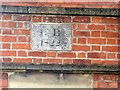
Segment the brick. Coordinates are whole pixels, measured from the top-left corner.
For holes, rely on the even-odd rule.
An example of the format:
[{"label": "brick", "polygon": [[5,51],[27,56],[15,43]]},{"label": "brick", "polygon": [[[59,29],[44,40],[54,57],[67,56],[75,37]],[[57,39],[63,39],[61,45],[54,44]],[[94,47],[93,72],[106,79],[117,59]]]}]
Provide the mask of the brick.
[{"label": "brick", "polygon": [[18,42],[26,42],[26,37],[24,36],[19,36],[18,38]]},{"label": "brick", "polygon": [[27,56],[26,51],[18,51],[18,56]]},{"label": "brick", "polygon": [[119,50],[118,51],[119,47],[117,46],[102,46],[102,51],[113,52],[118,52]]},{"label": "brick", "polygon": [[11,15],[5,14],[2,15],[2,20],[11,20]]},{"label": "brick", "polygon": [[92,65],[93,64],[100,65],[102,64],[102,61],[100,60],[91,60]]},{"label": "brick", "polygon": [[78,38],[78,43],[81,44],[86,44],[86,38]]},{"label": "brick", "polygon": [[43,17],[43,22],[47,22],[51,23],[49,22],[54,23],[70,23],[71,21],[71,17],[66,16],[68,17],[61,17],[57,16],[55,17]]},{"label": "brick", "polygon": [[41,22],[42,21],[42,17],[40,16],[33,16],[33,17],[32,21],[35,22]]},{"label": "brick", "polygon": [[100,38],[88,38],[88,43],[91,44],[106,44],[106,39]]},{"label": "brick", "polygon": [[102,20],[102,23],[109,23],[114,24],[112,23],[117,24],[118,24],[118,21],[120,21],[116,18],[112,18],[108,17],[110,18],[104,18],[100,19]]},{"label": "brick", "polygon": [[119,59],[120,58],[120,54],[117,54],[117,58]]},{"label": "brick", "polygon": [[67,52],[61,52],[63,53],[58,53],[58,57],[67,58],[76,58],[76,54],[75,53]]},{"label": "brick", "polygon": [[0,87],[8,87],[8,80],[6,79],[0,79]]},{"label": "brick", "polygon": [[104,65],[119,65],[119,61],[115,60],[103,60],[102,63]]},{"label": "brick", "polygon": [[73,34],[75,37],[79,37],[83,36],[87,37],[90,36],[90,32],[82,31],[74,31]]},{"label": "brick", "polygon": [[2,30],[0,28],[0,34],[2,34]]},{"label": "brick", "polygon": [[10,49],[10,44],[3,44],[2,47],[4,49]]},{"label": "brick", "polygon": [[115,25],[115,30],[118,31],[119,31],[120,27],[119,23],[118,25]]},{"label": "brick", "polygon": [[75,38],[74,37],[72,42],[74,43],[77,43],[77,39]]},{"label": "brick", "polygon": [[90,17],[84,16],[76,16],[73,18],[73,22],[86,23],[90,23]]},{"label": "brick", "polygon": [[16,42],[16,36],[2,36],[2,42]]},{"label": "brick", "polygon": [[93,74],[93,78],[94,82],[97,81],[101,81],[102,79],[101,75],[102,76],[101,74]]},{"label": "brick", "polygon": [[12,59],[10,58],[3,58],[3,63],[11,63],[12,61]]},{"label": "brick", "polygon": [[103,53],[99,52],[101,53],[97,52],[89,52],[88,54],[88,58],[106,58],[106,53]]},{"label": "brick", "polygon": [[28,29],[26,30],[30,30],[31,26],[30,22],[23,22],[23,28]]},{"label": "brick", "polygon": [[108,58],[116,59],[114,58],[116,58],[116,54],[112,53],[109,53],[107,57]]},{"label": "brick", "polygon": [[102,81],[104,82],[100,81],[102,82],[98,82],[98,88],[118,88],[118,82],[106,82]]},{"label": "brick", "polygon": [[92,31],[92,37],[100,37],[100,31]]},{"label": "brick", "polygon": [[78,58],[86,58],[86,53],[78,53]]},{"label": "brick", "polygon": [[31,42],[31,37],[29,35],[28,38],[27,42]]},{"label": "brick", "polygon": [[50,57],[56,57],[56,52],[47,52],[47,56]]},{"label": "brick", "polygon": [[80,24],[82,23],[78,24],[78,30],[86,30],[86,24]]},{"label": "brick", "polygon": [[35,64],[41,64],[42,63],[42,59],[34,59],[33,62]]},{"label": "brick", "polygon": [[18,28],[23,28],[23,23],[21,22],[17,22]]},{"label": "brick", "polygon": [[101,78],[104,80],[109,80],[113,82],[114,81],[118,81],[119,78],[118,75],[107,74],[103,74],[102,76],[101,74]]},{"label": "brick", "polygon": [[120,44],[120,39],[118,37],[117,44]]},{"label": "brick", "polygon": [[72,30],[76,30],[77,28],[77,24],[72,24]]},{"label": "brick", "polygon": [[106,30],[115,30],[115,25],[106,25]]},{"label": "brick", "polygon": [[101,19],[100,17],[93,16],[92,19],[92,23],[100,23]]},{"label": "brick", "polygon": [[93,83],[93,88],[98,88],[98,83],[99,82],[95,81]]},{"label": "brick", "polygon": [[111,32],[105,31],[101,33],[102,38],[103,37],[112,38],[118,38],[119,34],[116,32]]},{"label": "brick", "polygon": [[8,74],[6,73],[1,72],[0,75],[0,79],[8,79]]},{"label": "brick", "polygon": [[2,34],[12,34],[12,30],[8,29],[2,29],[3,33],[2,31]]},{"label": "brick", "polygon": [[46,57],[46,53],[44,52],[30,52],[29,51],[28,56],[32,56],[41,57]]},{"label": "brick", "polygon": [[117,40],[115,39],[107,39],[107,44],[115,44],[113,45],[117,44]]},{"label": "brick", "polygon": [[11,28],[15,28],[16,27],[16,23],[14,22],[8,21],[10,22],[2,22],[1,26],[2,24],[2,27]]},{"label": "brick", "polygon": [[14,15],[13,18],[14,21],[31,21],[31,17],[28,15]]},{"label": "brick", "polygon": [[91,60],[87,60],[79,59],[73,59],[73,64],[85,64],[90,65],[91,64]]},{"label": "brick", "polygon": [[2,55],[3,56],[16,56],[16,51],[11,51],[5,50],[7,51],[0,51],[0,52]]},{"label": "brick", "polygon": [[64,59],[63,62],[63,64],[72,64],[73,62],[73,60],[71,59]]},{"label": "brick", "polygon": [[89,51],[90,50],[90,46],[85,46],[77,45],[73,45],[73,46],[72,50],[75,51]]},{"label": "brick", "polygon": [[62,59],[58,59],[52,58],[54,59],[51,58],[49,59],[43,59],[43,63],[46,64],[62,64]]},{"label": "brick", "polygon": [[29,51],[30,47],[30,44],[12,44],[12,49],[28,49]]},{"label": "brick", "polygon": [[28,58],[14,58],[13,61],[13,63],[32,63],[32,59]]},{"label": "brick", "polygon": [[105,25],[101,25],[89,24],[88,27],[88,29],[93,30],[105,30]]},{"label": "brick", "polygon": [[92,49],[92,51],[100,51],[100,46],[94,46],[93,44]]},{"label": "brick", "polygon": [[30,30],[20,29],[16,29],[15,31],[14,29],[14,34],[21,35],[30,35]]}]

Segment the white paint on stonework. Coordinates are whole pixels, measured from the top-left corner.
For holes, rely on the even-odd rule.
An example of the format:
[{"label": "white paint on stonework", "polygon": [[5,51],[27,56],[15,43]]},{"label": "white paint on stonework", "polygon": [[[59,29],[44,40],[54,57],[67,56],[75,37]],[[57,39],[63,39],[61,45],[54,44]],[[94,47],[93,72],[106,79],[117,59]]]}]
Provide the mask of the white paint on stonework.
[{"label": "white paint on stonework", "polygon": [[88,74],[59,74],[43,73],[33,73],[26,75],[22,73],[14,73],[16,74],[12,74],[9,78],[9,88],[92,88],[92,75]]}]

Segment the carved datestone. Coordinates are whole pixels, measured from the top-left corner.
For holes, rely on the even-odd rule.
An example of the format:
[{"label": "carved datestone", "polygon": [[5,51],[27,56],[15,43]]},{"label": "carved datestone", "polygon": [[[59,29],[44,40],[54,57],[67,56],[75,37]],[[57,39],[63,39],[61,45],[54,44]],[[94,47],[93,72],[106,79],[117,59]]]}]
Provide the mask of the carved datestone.
[{"label": "carved datestone", "polygon": [[35,22],[32,26],[32,44],[31,42],[32,46],[32,50],[71,50],[71,45],[72,41],[71,43],[72,31],[71,24],[42,24],[38,23],[40,24],[36,23],[35,25]]}]

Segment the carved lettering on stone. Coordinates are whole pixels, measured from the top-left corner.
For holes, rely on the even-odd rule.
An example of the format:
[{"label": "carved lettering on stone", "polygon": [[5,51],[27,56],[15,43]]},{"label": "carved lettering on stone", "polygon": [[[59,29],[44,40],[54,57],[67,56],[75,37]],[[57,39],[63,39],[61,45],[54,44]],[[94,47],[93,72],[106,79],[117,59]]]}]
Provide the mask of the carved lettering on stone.
[{"label": "carved lettering on stone", "polygon": [[71,45],[72,41],[71,43],[72,31],[71,24],[40,24],[36,23],[35,25],[35,22],[32,26],[32,35],[31,33],[32,37],[32,50],[71,50]]}]

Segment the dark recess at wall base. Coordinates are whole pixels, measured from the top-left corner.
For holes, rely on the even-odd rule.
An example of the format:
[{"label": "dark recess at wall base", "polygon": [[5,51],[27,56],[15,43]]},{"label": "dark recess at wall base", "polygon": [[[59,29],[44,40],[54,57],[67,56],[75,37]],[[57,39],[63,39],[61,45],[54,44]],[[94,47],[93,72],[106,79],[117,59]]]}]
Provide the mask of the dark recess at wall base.
[{"label": "dark recess at wall base", "polygon": [[26,70],[31,71],[51,71],[56,72],[71,73],[94,73],[92,72],[97,73],[113,73],[120,74],[120,66],[114,65],[116,66],[108,66],[92,65],[85,65],[83,64],[79,65],[69,64],[71,65],[67,64],[66,65],[58,64],[14,64],[12,63],[8,64],[2,63],[0,69],[3,71],[7,71],[11,70],[9,71],[13,70],[11,71],[23,70],[28,71]]},{"label": "dark recess at wall base", "polygon": [[119,17],[120,13],[120,9],[116,9],[102,8],[72,8],[56,7],[42,7],[26,6],[2,6],[0,9],[0,13],[4,13],[15,14],[38,14],[53,15],[79,15],[94,16],[108,16]]}]

